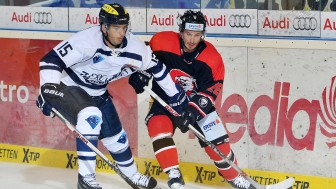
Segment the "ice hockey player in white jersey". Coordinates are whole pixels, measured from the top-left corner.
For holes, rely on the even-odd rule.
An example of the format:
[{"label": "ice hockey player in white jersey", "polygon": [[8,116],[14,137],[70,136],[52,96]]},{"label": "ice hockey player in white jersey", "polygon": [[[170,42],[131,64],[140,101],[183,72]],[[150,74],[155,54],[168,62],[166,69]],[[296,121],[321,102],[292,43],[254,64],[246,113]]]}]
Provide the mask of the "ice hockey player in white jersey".
[{"label": "ice hockey player in white jersey", "polygon": [[[126,133],[122,126],[112,100],[106,88],[108,83],[130,75],[134,72],[131,82],[139,87],[135,90],[141,91],[152,77],[141,74],[135,76],[138,70],[149,70],[162,88],[176,105],[184,100],[185,94],[178,89],[167,72],[166,67],[155,58],[150,48],[128,31],[129,21],[129,14],[119,3],[103,4],[99,14],[100,26],[95,26],[79,32],[59,44],[43,57],[40,63],[40,79],[41,93],[38,97],[36,103],[44,115],[54,117],[51,107],[55,108],[68,120],[93,144],[97,147],[98,139],[106,147],[122,172],[135,184],[141,187],[151,189],[157,186],[157,182],[154,178],[139,173],[135,164]],[[76,142],[78,161],[78,189],[102,189],[95,179],[96,154],[78,138]]]}]

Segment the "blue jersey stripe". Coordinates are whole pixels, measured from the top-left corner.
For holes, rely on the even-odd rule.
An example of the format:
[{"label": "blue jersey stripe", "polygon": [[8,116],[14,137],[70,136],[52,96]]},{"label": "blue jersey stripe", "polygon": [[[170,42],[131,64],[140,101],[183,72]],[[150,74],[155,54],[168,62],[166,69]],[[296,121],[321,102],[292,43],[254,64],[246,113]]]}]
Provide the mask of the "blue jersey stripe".
[{"label": "blue jersey stripe", "polygon": [[[140,61],[142,61],[142,56],[138,54],[130,52],[121,52],[118,57],[123,57],[132,59]],[[97,49],[96,53],[97,52],[107,56],[112,56],[112,55],[111,51],[106,51],[102,49]]]},{"label": "blue jersey stripe", "polygon": [[55,70],[61,72],[62,72],[62,69],[61,68],[57,66],[52,66],[46,65],[44,66],[40,66],[40,70]]},{"label": "blue jersey stripe", "polygon": [[135,60],[142,61],[142,56],[141,55],[129,52],[122,52],[119,56],[119,57],[123,57],[130,58]]}]

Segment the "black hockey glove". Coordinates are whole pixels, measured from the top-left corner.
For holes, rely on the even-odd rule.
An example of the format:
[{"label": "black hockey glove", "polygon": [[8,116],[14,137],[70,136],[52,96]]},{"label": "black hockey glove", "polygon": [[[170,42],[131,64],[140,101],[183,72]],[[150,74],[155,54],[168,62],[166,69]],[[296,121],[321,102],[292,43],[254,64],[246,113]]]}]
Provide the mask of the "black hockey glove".
[{"label": "black hockey glove", "polygon": [[55,116],[52,110],[53,107],[57,109],[59,108],[60,102],[64,95],[60,90],[60,86],[59,84],[47,83],[41,87],[41,93],[38,97],[36,101],[36,105],[40,108],[44,115],[53,117]]},{"label": "black hockey glove", "polygon": [[181,132],[186,133],[189,129],[188,127],[190,123],[193,127],[195,125],[196,121],[199,121],[204,118],[207,114],[213,110],[213,105],[209,98],[206,97],[202,95],[196,94],[191,97],[191,98],[187,106],[184,107],[182,111],[180,119],[177,126],[180,128]]},{"label": "black hockey glove", "polygon": [[151,78],[151,74],[144,74],[142,73],[136,72],[130,75],[132,76],[129,77],[129,81],[128,81],[130,85],[134,88],[136,93],[139,94],[143,92],[144,92],[144,86],[147,86]]},{"label": "black hockey glove", "polygon": [[193,127],[195,124],[196,120],[196,116],[192,111],[190,106],[186,106],[182,112],[181,115],[179,124],[177,125],[181,131],[182,133],[186,133],[189,129],[188,127],[190,123]]},{"label": "black hockey glove", "polygon": [[182,110],[185,105],[187,105],[188,101],[188,97],[187,97],[185,92],[181,86],[177,84],[176,85],[177,90],[178,88],[178,93],[171,97],[168,97],[168,102],[169,106],[173,108],[174,110],[180,114],[181,114]]}]

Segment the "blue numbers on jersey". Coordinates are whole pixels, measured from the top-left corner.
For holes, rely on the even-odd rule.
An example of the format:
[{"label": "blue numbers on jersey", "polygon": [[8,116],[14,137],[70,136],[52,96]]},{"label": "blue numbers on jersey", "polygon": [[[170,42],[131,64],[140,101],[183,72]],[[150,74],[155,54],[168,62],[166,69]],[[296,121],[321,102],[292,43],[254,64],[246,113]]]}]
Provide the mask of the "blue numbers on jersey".
[{"label": "blue numbers on jersey", "polygon": [[66,43],[62,45],[62,46],[57,49],[57,50],[62,57],[66,56],[68,53],[68,49],[73,50],[72,46],[67,42]]}]

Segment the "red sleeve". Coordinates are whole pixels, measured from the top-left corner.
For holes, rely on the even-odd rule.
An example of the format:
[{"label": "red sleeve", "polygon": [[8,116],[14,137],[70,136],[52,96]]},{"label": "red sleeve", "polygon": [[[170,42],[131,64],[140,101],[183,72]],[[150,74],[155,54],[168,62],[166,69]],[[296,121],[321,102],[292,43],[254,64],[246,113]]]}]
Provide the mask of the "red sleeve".
[{"label": "red sleeve", "polygon": [[201,61],[206,62],[209,67],[211,68],[212,72],[212,76],[215,81],[221,81],[221,83],[224,79],[225,72],[224,63],[221,56],[214,46],[210,43],[206,41],[207,48],[202,52],[198,58]]},{"label": "red sleeve", "polygon": [[208,97],[214,104],[214,102],[221,91],[223,86],[223,82],[225,74],[225,70],[224,63],[221,56],[214,46],[210,43],[206,42],[207,47],[200,55],[197,59],[201,61],[206,63],[208,67],[210,67],[212,75],[210,76],[208,75],[203,77],[204,79],[203,83],[204,81],[205,88],[197,92],[201,95]]}]

